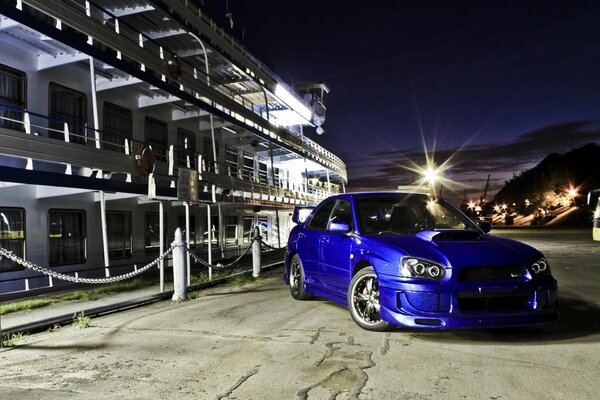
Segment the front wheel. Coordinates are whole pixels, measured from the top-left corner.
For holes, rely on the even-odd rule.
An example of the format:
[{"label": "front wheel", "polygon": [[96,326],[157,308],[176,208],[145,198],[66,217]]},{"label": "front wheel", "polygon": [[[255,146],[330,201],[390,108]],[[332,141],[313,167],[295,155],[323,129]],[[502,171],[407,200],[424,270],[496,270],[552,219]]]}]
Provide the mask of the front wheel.
[{"label": "front wheel", "polygon": [[307,300],[312,298],[313,296],[305,292],[304,287],[304,271],[301,260],[297,254],[293,256],[293,257],[290,263],[289,280],[289,285],[291,294],[294,299],[299,300]]},{"label": "front wheel", "polygon": [[358,271],[354,276],[350,284],[347,295],[348,306],[352,317],[357,324],[364,329],[374,331],[384,331],[390,328],[390,324],[382,320],[380,315],[379,288],[378,279],[373,267],[369,266]]}]

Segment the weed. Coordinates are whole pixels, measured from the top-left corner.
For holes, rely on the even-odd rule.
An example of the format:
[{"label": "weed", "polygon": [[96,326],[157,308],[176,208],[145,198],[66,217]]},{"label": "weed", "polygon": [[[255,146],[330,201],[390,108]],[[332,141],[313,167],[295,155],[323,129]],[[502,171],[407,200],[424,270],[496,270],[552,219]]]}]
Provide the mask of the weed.
[{"label": "weed", "polygon": [[237,275],[233,277],[228,281],[232,283],[232,284],[239,285],[243,285],[247,283],[258,282],[262,282],[264,278],[260,277],[260,276],[255,278],[250,275],[246,274],[240,274],[242,275]]},{"label": "weed", "polygon": [[27,336],[28,335],[21,332],[17,332],[19,333],[11,333],[1,334],[0,339],[0,347],[13,347],[25,342]]},{"label": "weed", "polygon": [[78,327],[80,329],[85,329],[91,326],[91,317],[87,316],[84,315],[83,310],[79,315],[75,314],[74,313],[73,321],[74,325]]},{"label": "weed", "polygon": [[142,285],[141,279],[137,278],[130,281],[124,282],[118,282],[98,287],[93,289],[76,291],[62,295],[45,298],[30,299],[6,304],[0,305],[0,315],[31,309],[39,308],[56,303],[70,301],[89,301],[98,299],[100,295],[105,293],[129,290],[136,288]]}]

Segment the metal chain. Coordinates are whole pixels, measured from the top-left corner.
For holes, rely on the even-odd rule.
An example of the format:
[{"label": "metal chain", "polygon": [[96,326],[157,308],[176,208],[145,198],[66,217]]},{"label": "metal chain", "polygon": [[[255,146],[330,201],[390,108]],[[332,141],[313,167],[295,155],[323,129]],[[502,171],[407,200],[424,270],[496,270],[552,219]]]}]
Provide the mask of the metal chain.
[{"label": "metal chain", "polygon": [[76,283],[99,284],[103,284],[112,283],[132,278],[145,272],[162,261],[171,253],[176,246],[172,243],[169,248],[155,260],[143,267],[135,271],[113,277],[99,278],[82,278],[64,274],[36,265],[17,256],[12,252],[0,247],[0,255],[7,258],[24,267],[32,270],[52,277],[58,279]]},{"label": "metal chain", "polygon": [[243,253],[234,260],[228,264],[224,265],[220,263],[215,264],[210,264],[202,259],[197,255],[188,247],[185,248],[193,259],[197,262],[206,267],[211,268],[223,269],[232,267],[240,261],[251,249],[254,241],[261,241],[261,237],[254,237],[250,243]]},{"label": "metal chain", "polygon": [[264,246],[264,247],[269,248],[273,250],[282,250],[287,248],[287,246],[279,247],[275,247],[270,245],[265,242],[260,243]]}]

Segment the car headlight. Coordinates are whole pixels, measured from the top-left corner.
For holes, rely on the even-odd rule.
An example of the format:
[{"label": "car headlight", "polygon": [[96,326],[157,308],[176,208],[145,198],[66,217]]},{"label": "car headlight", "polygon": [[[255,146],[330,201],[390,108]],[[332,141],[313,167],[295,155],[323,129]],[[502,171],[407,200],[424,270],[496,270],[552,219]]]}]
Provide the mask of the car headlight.
[{"label": "car headlight", "polygon": [[530,268],[534,276],[547,275],[551,274],[550,273],[550,267],[548,262],[546,258],[542,257],[531,265]]},{"label": "car headlight", "polygon": [[428,260],[412,257],[402,257],[400,260],[400,274],[404,277],[412,277],[425,278],[439,280],[445,276],[445,267],[439,264]]}]

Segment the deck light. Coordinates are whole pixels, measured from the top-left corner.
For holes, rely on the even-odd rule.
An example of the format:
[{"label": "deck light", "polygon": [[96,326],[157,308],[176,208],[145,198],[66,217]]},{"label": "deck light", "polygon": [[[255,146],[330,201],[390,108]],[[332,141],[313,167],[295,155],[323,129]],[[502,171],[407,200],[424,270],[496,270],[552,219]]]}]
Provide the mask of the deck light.
[{"label": "deck light", "polygon": [[312,114],[311,110],[307,107],[286,89],[286,88],[279,84],[277,84],[275,91],[275,95],[290,107],[294,111],[297,113],[308,122],[310,122]]}]

